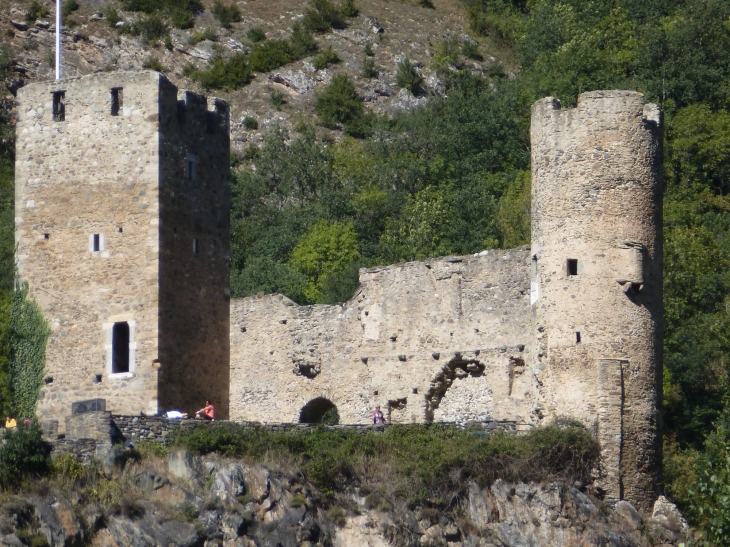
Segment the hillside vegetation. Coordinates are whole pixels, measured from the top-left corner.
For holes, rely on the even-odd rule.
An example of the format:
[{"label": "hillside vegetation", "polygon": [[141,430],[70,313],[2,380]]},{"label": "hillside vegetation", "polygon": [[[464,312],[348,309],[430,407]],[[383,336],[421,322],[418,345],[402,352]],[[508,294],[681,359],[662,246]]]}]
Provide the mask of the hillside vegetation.
[{"label": "hillside vegetation", "polygon": [[[183,71],[201,86],[224,89],[241,119],[233,177],[232,244],[232,288],[234,296],[279,291],[302,303],[326,303],[347,300],[356,286],[358,267],[525,244],[529,238],[529,105],[537,99],[551,94],[570,107],[582,91],[610,88],[638,89],[665,111],[665,361],[664,365],[665,483],[668,494],[686,511],[709,545],[730,545],[730,448],[730,312],[730,197],[730,0],[526,0],[466,0],[460,4],[389,1],[340,5],[318,0],[287,19],[287,28],[248,28],[249,44],[238,53],[199,35],[215,55]],[[188,3],[182,14],[173,13],[183,4],[136,6],[128,2],[118,8],[140,14],[129,32],[155,43],[161,60],[170,35],[170,63],[177,59],[175,26],[196,25],[213,13]],[[451,11],[443,20],[453,30],[461,20],[464,28],[413,47],[406,39],[369,38],[340,47],[340,36],[364,25],[362,18],[346,14],[364,7],[383,24],[405,14],[416,23],[434,24],[436,14]],[[4,295],[12,287],[12,133],[8,117],[3,120],[2,179]],[[316,86],[301,95],[255,75],[274,66],[304,70],[309,61],[318,63]],[[388,105],[397,98],[405,108],[381,108],[369,80],[376,78],[389,90]],[[9,355],[7,295],[0,325],[0,353]],[[281,3],[242,2],[245,11],[274,9]],[[235,27],[235,10],[221,16]],[[260,146],[249,146],[253,135],[264,136]],[[265,121],[252,107],[267,111]],[[491,61],[487,50],[504,61]],[[9,55],[0,67],[7,71]]]}]

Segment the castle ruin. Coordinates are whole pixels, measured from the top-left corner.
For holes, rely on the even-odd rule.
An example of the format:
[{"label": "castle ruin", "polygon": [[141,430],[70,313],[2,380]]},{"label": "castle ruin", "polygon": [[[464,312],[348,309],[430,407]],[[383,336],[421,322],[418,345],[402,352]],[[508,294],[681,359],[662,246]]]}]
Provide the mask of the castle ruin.
[{"label": "castle ruin", "polygon": [[16,211],[18,268],[53,329],[47,351],[48,373],[38,411],[44,416],[70,414],[72,401],[103,397],[108,409],[120,414],[154,413],[170,409],[195,410],[207,396],[215,400],[222,418],[267,422],[314,422],[336,407],[342,423],[368,423],[372,408],[380,404],[391,423],[510,421],[523,430],[562,416],[578,419],[594,431],[602,446],[600,484],[609,499],[629,499],[646,508],[653,501],[660,467],[659,402],[661,379],[662,320],[661,113],[655,105],[645,105],[641,94],[627,91],[584,92],[575,108],[562,109],[554,98],[540,100],[532,108],[532,241],[529,247],[360,270],[360,287],[348,302],[333,306],[299,306],[282,295],[260,295],[229,301],[229,142],[227,105],[189,93],[182,94],[162,76],[148,72],[98,75],[26,86],[18,94]]}]

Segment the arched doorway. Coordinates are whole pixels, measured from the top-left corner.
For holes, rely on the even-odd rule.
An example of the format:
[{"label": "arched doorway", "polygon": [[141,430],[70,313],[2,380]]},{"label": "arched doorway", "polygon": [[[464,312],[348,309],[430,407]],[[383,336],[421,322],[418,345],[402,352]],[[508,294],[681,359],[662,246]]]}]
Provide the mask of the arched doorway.
[{"label": "arched doorway", "polygon": [[300,423],[310,423],[315,424],[324,423],[332,425],[339,423],[339,416],[336,405],[326,398],[318,397],[308,402],[301,410],[299,420]]}]

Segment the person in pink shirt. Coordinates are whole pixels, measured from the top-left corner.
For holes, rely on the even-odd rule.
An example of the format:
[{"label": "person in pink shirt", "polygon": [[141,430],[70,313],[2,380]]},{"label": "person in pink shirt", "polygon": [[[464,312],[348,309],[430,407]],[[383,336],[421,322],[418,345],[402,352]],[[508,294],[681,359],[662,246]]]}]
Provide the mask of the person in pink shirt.
[{"label": "person in pink shirt", "polygon": [[215,409],[210,400],[206,400],[203,408],[196,412],[195,417],[200,419],[213,420],[215,419]]}]

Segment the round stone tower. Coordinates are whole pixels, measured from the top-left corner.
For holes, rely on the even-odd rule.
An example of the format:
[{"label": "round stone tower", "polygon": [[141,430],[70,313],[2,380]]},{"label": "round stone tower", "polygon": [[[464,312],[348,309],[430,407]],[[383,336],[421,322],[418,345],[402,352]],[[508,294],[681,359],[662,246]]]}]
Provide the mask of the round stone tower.
[{"label": "round stone tower", "polygon": [[557,98],[542,99],[532,106],[532,274],[531,301],[534,306],[537,343],[532,362],[540,388],[544,417],[575,416],[594,430],[601,444],[600,485],[610,500],[627,499],[648,510],[655,499],[661,459],[659,416],[662,352],[662,272],[661,159],[662,121],[658,106],[644,103],[643,94],[627,91],[598,91],[581,94],[575,108],[561,109]]}]

